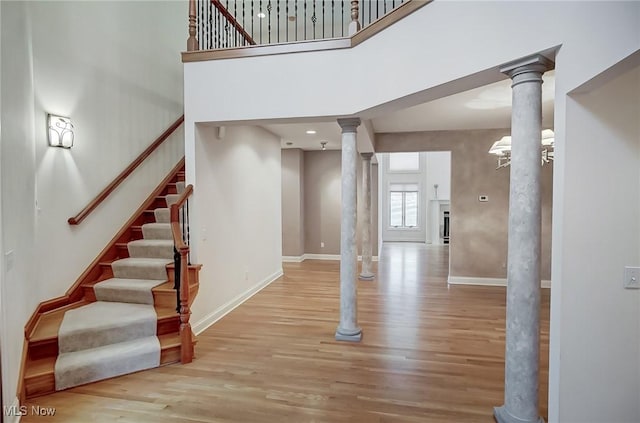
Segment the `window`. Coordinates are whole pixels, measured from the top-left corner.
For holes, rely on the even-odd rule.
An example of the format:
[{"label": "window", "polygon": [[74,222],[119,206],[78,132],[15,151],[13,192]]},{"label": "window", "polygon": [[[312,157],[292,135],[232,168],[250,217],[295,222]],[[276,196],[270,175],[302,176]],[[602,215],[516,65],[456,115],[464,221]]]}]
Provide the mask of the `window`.
[{"label": "window", "polygon": [[394,228],[416,228],[418,225],[418,188],[417,184],[392,184],[390,187],[389,197],[390,211],[390,226]]},{"label": "window", "polygon": [[394,172],[416,172],[420,170],[420,153],[389,153],[389,171]]}]

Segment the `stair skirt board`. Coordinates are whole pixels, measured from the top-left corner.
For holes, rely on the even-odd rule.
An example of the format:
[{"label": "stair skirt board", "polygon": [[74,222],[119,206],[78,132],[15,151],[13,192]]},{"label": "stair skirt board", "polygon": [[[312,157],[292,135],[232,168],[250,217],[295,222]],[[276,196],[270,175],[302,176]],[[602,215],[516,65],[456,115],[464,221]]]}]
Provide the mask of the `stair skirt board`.
[{"label": "stair skirt board", "polygon": [[55,390],[61,390],[84,384],[143,370],[158,367],[160,363],[161,349],[159,341],[155,335],[143,338],[74,352],[59,354],[55,364]]}]

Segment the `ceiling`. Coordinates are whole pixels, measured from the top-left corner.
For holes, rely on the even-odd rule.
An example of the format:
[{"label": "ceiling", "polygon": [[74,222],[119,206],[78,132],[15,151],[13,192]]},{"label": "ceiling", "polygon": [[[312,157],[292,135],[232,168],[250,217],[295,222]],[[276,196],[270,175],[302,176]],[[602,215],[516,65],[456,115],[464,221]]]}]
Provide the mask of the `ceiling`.
[{"label": "ceiling", "polygon": [[[495,83],[404,109],[372,119],[371,123],[375,133],[388,132],[398,132],[505,128],[510,127],[511,117],[511,81],[506,79]],[[282,141],[282,148],[299,148],[305,150],[321,150],[321,141],[327,141],[327,149],[336,150],[340,149],[340,128],[336,122],[315,122],[305,123],[277,124],[264,125],[265,128],[280,137]],[[551,71],[545,74],[542,89],[543,128],[553,128],[553,107],[555,72]],[[306,134],[306,130],[316,130],[316,134]]]}]

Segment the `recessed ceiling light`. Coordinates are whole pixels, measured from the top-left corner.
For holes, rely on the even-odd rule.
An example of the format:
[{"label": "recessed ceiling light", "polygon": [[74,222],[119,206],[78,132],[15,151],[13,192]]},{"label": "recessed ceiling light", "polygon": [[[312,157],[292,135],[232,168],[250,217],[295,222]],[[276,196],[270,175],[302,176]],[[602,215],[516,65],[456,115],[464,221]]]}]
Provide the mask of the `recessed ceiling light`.
[{"label": "recessed ceiling light", "polygon": [[258,12],[256,16],[261,19],[264,19],[266,16],[266,14],[262,12]]},{"label": "recessed ceiling light", "polygon": [[307,129],[306,134],[313,135],[317,133],[317,131],[315,130],[308,130]]}]

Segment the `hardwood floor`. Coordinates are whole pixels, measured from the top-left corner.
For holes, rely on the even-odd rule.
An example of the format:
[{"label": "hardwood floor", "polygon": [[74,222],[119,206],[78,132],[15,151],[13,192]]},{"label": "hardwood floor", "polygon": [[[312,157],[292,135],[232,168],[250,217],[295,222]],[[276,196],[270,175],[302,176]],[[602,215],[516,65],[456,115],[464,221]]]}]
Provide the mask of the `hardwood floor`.
[{"label": "hardwood floor", "polygon": [[[24,416],[22,422],[249,422],[492,422],[492,407],[503,403],[505,287],[447,286],[448,248],[398,243],[385,245],[382,252],[376,281],[358,282],[359,322],[364,332],[361,343],[335,342],[334,336],[339,314],[339,262],[309,261],[298,264],[284,264],[285,276],[269,286],[200,335],[194,362],[188,365],[173,365],[112,379],[33,399],[27,406],[56,407],[55,417]],[[549,290],[542,290],[541,413],[546,418],[548,364]]]}]

